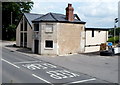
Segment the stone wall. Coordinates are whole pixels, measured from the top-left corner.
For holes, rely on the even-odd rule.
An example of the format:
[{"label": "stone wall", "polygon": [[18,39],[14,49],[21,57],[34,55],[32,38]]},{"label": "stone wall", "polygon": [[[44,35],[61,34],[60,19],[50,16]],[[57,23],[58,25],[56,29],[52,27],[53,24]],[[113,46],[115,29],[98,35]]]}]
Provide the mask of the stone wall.
[{"label": "stone wall", "polygon": [[58,29],[57,28],[58,34],[57,32],[58,47],[58,54],[61,55],[68,54],[79,53],[84,52],[84,45],[85,41],[84,43],[85,39],[84,30],[84,25],[80,24],[76,24],[66,23],[58,23],[57,27]]}]

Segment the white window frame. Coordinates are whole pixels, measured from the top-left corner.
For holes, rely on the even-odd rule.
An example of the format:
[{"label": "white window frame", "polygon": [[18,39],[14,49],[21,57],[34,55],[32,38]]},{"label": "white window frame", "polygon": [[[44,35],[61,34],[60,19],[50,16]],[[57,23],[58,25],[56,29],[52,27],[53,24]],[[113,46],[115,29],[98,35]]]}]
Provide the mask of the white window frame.
[{"label": "white window frame", "polygon": [[46,24],[45,29],[45,33],[53,33],[53,24]]},{"label": "white window frame", "polygon": [[[46,39],[44,42],[44,49],[49,50],[53,50],[54,48],[54,40],[52,40]],[[46,47],[46,41],[53,41],[53,48]]]}]

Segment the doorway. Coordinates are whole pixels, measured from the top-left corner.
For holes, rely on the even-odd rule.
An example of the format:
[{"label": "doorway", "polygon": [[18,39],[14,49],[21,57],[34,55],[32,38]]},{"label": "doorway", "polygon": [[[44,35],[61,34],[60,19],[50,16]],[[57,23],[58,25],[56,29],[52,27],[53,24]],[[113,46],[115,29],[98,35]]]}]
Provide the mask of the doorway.
[{"label": "doorway", "polygon": [[34,43],[34,53],[37,54],[39,53],[39,40],[35,40]]}]

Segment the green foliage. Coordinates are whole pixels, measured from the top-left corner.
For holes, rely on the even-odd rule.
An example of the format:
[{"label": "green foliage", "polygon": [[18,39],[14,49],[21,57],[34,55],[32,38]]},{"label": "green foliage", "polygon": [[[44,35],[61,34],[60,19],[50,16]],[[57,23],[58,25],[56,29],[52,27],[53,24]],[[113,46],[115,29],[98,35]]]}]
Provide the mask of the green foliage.
[{"label": "green foliage", "polygon": [[[13,27],[17,27],[15,26],[18,25],[20,19],[23,13],[25,12],[29,13],[33,6],[33,2],[29,2],[25,1],[27,2],[3,2],[2,5],[2,39],[7,40],[11,39],[7,36],[10,36],[9,34],[10,34],[12,33],[11,32],[15,34],[12,28],[16,29]],[[10,25],[11,25],[11,14],[12,16],[12,24],[16,25],[11,27]],[[12,35],[11,38],[14,38],[16,36],[12,37]],[[8,33],[9,31],[10,33]]]},{"label": "green foliage", "polygon": [[[108,42],[113,42],[114,44],[114,37],[112,37],[108,39]],[[115,36],[115,42],[118,43],[119,41],[119,36]]]},{"label": "green foliage", "polygon": [[[116,32],[116,36],[119,36],[120,30],[120,28],[116,28],[115,30]],[[109,34],[114,35],[114,28],[110,30],[109,33]]]},{"label": "green foliage", "polygon": [[17,25],[11,24],[13,25],[9,25],[6,29],[8,36],[7,35],[8,40],[13,40],[11,41],[15,40],[16,32],[16,28],[15,30],[16,26]]}]

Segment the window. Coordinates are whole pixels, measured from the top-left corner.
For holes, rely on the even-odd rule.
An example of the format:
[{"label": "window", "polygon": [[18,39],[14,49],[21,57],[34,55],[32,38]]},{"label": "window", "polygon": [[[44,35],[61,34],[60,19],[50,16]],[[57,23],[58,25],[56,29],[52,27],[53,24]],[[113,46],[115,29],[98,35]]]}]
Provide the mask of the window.
[{"label": "window", "polygon": [[21,20],[21,25],[20,26],[22,32],[23,30],[23,20]]},{"label": "window", "polygon": [[99,29],[98,33],[102,32],[100,31]]},{"label": "window", "polygon": [[34,26],[34,31],[39,31],[39,23],[35,23]]},{"label": "window", "polygon": [[48,48],[53,48],[53,41],[51,40],[46,40],[45,43],[45,47]]},{"label": "window", "polygon": [[46,25],[46,27],[45,32],[49,33],[53,32],[53,25]]},{"label": "window", "polygon": [[20,46],[23,46],[23,33],[21,33],[20,40]]},{"label": "window", "polygon": [[27,33],[24,33],[24,47],[27,47]]},{"label": "window", "polygon": [[92,37],[94,37],[94,30],[92,30]]},{"label": "window", "polygon": [[24,21],[24,31],[27,31],[27,22],[25,18]]}]

